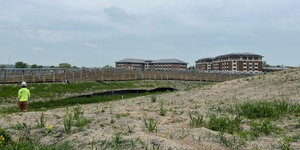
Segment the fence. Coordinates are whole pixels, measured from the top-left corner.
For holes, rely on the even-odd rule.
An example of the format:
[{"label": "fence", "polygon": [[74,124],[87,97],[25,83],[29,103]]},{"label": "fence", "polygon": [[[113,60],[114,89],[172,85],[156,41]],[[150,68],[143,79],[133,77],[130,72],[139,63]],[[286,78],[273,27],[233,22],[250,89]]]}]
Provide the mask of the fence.
[{"label": "fence", "polygon": [[174,80],[193,81],[197,81],[218,82],[230,80],[247,77],[255,74],[252,73],[244,72],[228,72],[214,71],[206,72],[208,71],[190,70],[130,70],[123,68],[124,69],[106,68],[96,68],[74,69],[61,68],[25,69],[19,69],[0,69],[0,84],[7,83],[19,83],[25,81],[29,83],[56,82],[63,82],[67,80],[71,82],[88,81],[121,81],[142,79],[157,80]]}]

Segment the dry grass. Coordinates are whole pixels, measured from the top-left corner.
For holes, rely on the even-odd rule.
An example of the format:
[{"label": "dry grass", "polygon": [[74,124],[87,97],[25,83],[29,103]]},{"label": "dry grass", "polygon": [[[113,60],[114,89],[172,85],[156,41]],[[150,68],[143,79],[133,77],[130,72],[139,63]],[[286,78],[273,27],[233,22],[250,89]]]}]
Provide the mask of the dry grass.
[{"label": "dry grass", "polygon": [[[44,112],[46,126],[53,125],[58,131],[52,134],[44,136],[39,129],[35,128],[36,121],[43,112],[36,112],[20,113],[1,116],[0,121],[1,126],[8,129],[15,141],[21,131],[10,128],[20,123],[26,123],[30,128],[31,137],[44,144],[54,144],[64,141],[70,141],[73,146],[78,149],[102,149],[107,146],[107,149],[147,149],[157,148],[162,149],[250,149],[284,149],[284,142],[287,141],[286,147],[296,149],[300,149],[300,123],[299,119],[296,115],[290,114],[271,120],[271,123],[282,129],[282,133],[271,133],[270,135],[260,134],[258,138],[253,140],[247,140],[243,145],[239,133],[230,134],[226,133],[222,134],[217,131],[212,131],[205,127],[191,127],[189,113],[193,115],[201,114],[205,115],[203,121],[207,124],[209,121],[209,113],[219,114],[233,115],[223,110],[232,105],[241,104],[245,102],[262,101],[284,100],[295,103],[299,103],[300,91],[300,69],[273,73],[220,83],[199,88],[194,88],[190,90],[158,95],[156,102],[152,102],[150,97],[141,97],[118,101],[97,104],[83,105],[84,114],[83,115],[88,121],[87,125],[82,128],[72,127],[73,132],[69,134],[57,132],[63,128],[63,117],[66,113],[65,109],[57,109]],[[157,132],[149,132],[145,125],[144,119],[149,121],[151,117],[157,120]],[[250,130],[250,119],[244,118],[240,126],[245,130]],[[167,110],[165,116],[159,114],[162,107]],[[285,137],[293,137],[293,140],[289,141],[285,140]],[[228,147],[228,143],[233,145]]]}]

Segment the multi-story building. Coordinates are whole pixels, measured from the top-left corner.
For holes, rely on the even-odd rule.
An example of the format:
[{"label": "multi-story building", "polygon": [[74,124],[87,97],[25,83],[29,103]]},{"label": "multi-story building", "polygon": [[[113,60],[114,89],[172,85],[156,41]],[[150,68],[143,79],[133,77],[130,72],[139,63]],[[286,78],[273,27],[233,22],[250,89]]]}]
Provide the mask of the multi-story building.
[{"label": "multi-story building", "polygon": [[207,57],[209,58],[198,59],[200,60],[196,61],[196,69],[203,70],[207,70],[209,71],[214,69],[212,69],[213,67],[212,63],[214,59],[213,57]]},{"label": "multi-story building", "polygon": [[234,53],[222,55],[218,56],[214,58],[209,58],[199,59],[196,63],[196,69],[210,71],[210,70],[227,71],[235,71],[254,72],[262,72],[262,58],[263,56],[257,54],[245,52],[246,53]]},{"label": "multi-story building", "polygon": [[128,58],[115,62],[116,64],[115,68],[121,68],[138,69],[145,70],[149,69],[153,69],[166,70],[171,69],[186,70],[187,68],[187,63],[177,59],[166,59],[152,60],[148,60],[129,58]]}]

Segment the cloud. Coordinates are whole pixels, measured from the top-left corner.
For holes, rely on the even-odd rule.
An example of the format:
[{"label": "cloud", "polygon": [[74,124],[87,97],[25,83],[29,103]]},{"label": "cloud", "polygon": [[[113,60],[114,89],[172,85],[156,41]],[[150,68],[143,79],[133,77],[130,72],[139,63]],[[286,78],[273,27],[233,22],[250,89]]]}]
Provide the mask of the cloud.
[{"label": "cloud", "polygon": [[39,47],[35,47],[31,49],[34,51],[44,51],[44,49]]},{"label": "cloud", "polygon": [[216,39],[220,41],[227,41],[227,37],[217,37]]},{"label": "cloud", "polygon": [[98,46],[96,44],[86,43],[83,45],[94,48],[98,48]]}]

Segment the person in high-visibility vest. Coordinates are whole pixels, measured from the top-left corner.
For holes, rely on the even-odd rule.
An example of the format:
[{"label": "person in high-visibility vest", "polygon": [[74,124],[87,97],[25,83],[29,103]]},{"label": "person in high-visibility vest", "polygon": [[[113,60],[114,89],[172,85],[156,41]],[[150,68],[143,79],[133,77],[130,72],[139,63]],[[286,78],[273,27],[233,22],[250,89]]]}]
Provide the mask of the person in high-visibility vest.
[{"label": "person in high-visibility vest", "polygon": [[27,103],[28,99],[30,96],[30,92],[26,87],[27,85],[25,81],[23,81],[21,85],[22,87],[18,92],[18,105],[21,111],[25,111],[26,113],[27,109]]}]

